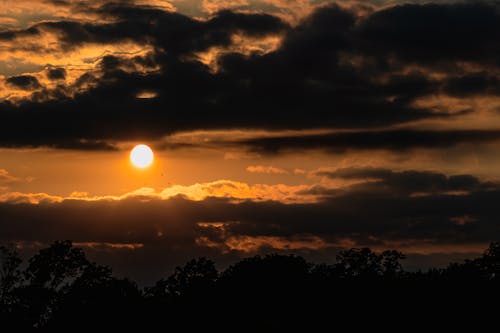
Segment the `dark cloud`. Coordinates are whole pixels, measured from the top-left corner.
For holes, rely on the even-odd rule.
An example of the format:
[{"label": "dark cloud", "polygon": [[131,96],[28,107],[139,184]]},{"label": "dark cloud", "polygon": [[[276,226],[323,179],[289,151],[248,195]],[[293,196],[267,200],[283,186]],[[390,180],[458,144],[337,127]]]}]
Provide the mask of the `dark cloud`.
[{"label": "dark cloud", "polygon": [[500,13],[498,5],[494,2],[478,1],[465,1],[465,2],[434,4],[408,4],[377,11],[361,22],[356,32],[364,51],[368,54],[384,57],[394,56],[403,61],[408,61],[418,63],[448,63],[454,61],[488,62],[497,65],[499,60],[496,56],[500,50]]},{"label": "dark cloud", "polygon": [[[340,57],[340,53],[353,47],[352,31],[355,26],[355,15],[336,6],[329,6],[318,10],[296,27],[289,30],[278,50],[269,54],[246,57],[239,54],[229,54],[220,58],[221,77],[226,81],[235,82],[228,89],[229,94],[221,96],[221,103],[225,100],[232,105],[240,105],[239,111],[248,115],[246,119],[247,126],[273,129],[292,128],[296,129],[325,127],[336,128],[377,127],[407,122],[420,119],[449,115],[435,113],[429,110],[412,106],[410,102],[416,97],[430,91],[432,84],[421,75],[413,73],[405,77],[397,75],[392,76],[384,83],[377,83],[368,75],[349,64],[342,64]],[[234,122],[235,126],[245,127],[245,125]]]},{"label": "dark cloud", "polygon": [[47,77],[51,80],[64,80],[66,77],[66,70],[63,68],[49,68],[47,72]]},{"label": "dark cloud", "polygon": [[221,141],[215,144],[245,147],[250,150],[264,154],[275,154],[315,149],[323,150],[329,152],[340,153],[349,150],[385,150],[404,151],[421,148],[428,149],[435,149],[451,147],[463,144],[480,144],[496,142],[500,140],[500,131],[494,130],[450,130],[436,131],[414,130],[384,130],[380,131],[361,131],[318,134],[260,137],[230,141]]},{"label": "dark cloud", "polygon": [[76,139],[72,141],[68,140],[59,140],[55,139],[52,141],[46,140],[45,144],[40,144],[34,145],[27,141],[25,142],[13,142],[7,143],[2,147],[9,148],[37,148],[44,147],[42,148],[61,149],[71,150],[92,151],[118,151],[119,149],[115,143],[102,140]]},{"label": "dark cloud", "polygon": [[27,90],[34,90],[38,89],[42,87],[37,78],[33,76],[27,75],[19,75],[21,76],[16,76],[10,77],[6,79],[6,83],[11,86],[18,89]]},{"label": "dark cloud", "polygon": [[500,95],[500,81],[498,77],[486,72],[478,72],[474,73],[471,73],[456,77],[452,77],[444,84],[444,91],[448,94],[452,96],[465,97],[463,96],[491,95],[496,96]]},{"label": "dark cloud", "polygon": [[0,40],[5,41],[11,41],[21,37],[35,37],[39,35],[39,30],[35,27],[31,27],[27,29],[12,30],[0,31]]},{"label": "dark cloud", "polygon": [[[108,257],[124,255],[122,259],[113,259],[122,265],[125,257],[140,265],[128,268],[132,274],[142,274],[150,279],[158,278],[160,272],[191,257],[206,255],[228,259],[249,254],[240,250],[253,241],[245,241],[244,237],[275,237],[288,242],[306,241],[314,235],[312,243],[318,245],[318,238],[326,243],[316,250],[298,247],[294,252],[320,256],[337,251],[343,240],[348,239],[356,244],[384,247],[419,245],[423,248],[448,244],[464,246],[486,243],[500,236],[497,204],[500,199],[500,186],[495,183],[484,182],[470,175],[444,175],[436,172],[404,171],[399,172],[382,169],[340,169],[323,175],[336,178],[379,178],[375,183],[371,180],[335,190],[316,188],[314,194],[323,193],[323,199],[316,203],[300,204],[287,204],[274,201],[234,201],[229,198],[210,198],[200,201],[193,201],[180,197],[163,200],[146,200],[142,197],[125,199],[120,201],[98,201],[66,200],[60,203],[20,204],[0,203],[0,242],[12,241],[48,243],[55,239],[70,239],[82,243],[96,242],[124,244],[135,243],[145,245],[137,250],[110,249]],[[287,251],[284,247],[274,244],[272,240],[254,247],[253,251]],[[207,227],[210,222],[224,223],[224,227]],[[157,262],[164,262],[164,266],[158,267]],[[204,227],[197,223],[204,222]]]},{"label": "dark cloud", "polygon": [[[0,40],[16,42],[9,46],[13,50],[18,49],[26,51],[37,52],[71,51],[80,46],[90,44],[105,45],[131,42],[156,48],[159,53],[167,52],[172,55],[191,54],[195,52],[204,51],[211,47],[218,46],[226,46],[232,43],[231,37],[235,34],[239,34],[252,37],[264,37],[270,34],[279,34],[289,26],[279,18],[265,14],[240,14],[227,11],[222,11],[203,21],[180,14],[163,10],[155,7],[134,5],[133,2],[99,2],[79,2],[74,10],[85,14],[98,15],[99,19],[86,21],[82,20],[54,20],[38,22],[26,29],[17,29],[0,31]],[[58,44],[52,44],[50,49],[46,50],[44,45],[20,44],[17,39],[27,38],[42,39],[48,33],[56,35],[58,39]]]},{"label": "dark cloud", "polygon": [[66,141],[46,146],[47,147],[57,149],[85,150],[93,151],[94,150],[103,151],[101,150],[113,151],[117,151],[118,147],[114,144],[106,141],[100,140],[95,140],[79,139],[81,140],[70,141]]},{"label": "dark cloud", "polygon": [[[133,41],[154,48],[148,55],[128,58],[108,54],[101,59],[95,72],[85,74],[74,84],[37,92],[20,104],[2,103],[0,118],[0,146],[70,146],[82,139],[96,142],[141,139],[155,139],[175,132],[203,129],[252,128],[273,130],[287,129],[384,127],[422,119],[455,117],[474,111],[465,109],[454,113],[441,113],[414,105],[414,100],[440,92],[459,97],[499,93],[498,79],[487,71],[450,76],[440,81],[423,72],[393,73],[386,62],[391,56],[397,57],[403,65],[417,61],[431,63],[463,60],[480,61],[494,53],[497,43],[497,6],[483,3],[404,5],[378,10],[362,18],[335,5],[321,7],[292,28],[278,18],[264,14],[247,14],[222,11],[206,20],[199,20],[177,13],[126,3],[85,6],[83,2],[79,8],[113,21],[107,23],[67,21],[41,22],[28,29],[2,32],[0,38],[6,39],[53,32],[60,36],[60,47],[70,49],[86,43],[105,44]],[[448,132],[380,130],[376,132],[362,132],[295,137],[256,139],[243,143],[265,152],[297,148],[317,148],[335,151],[350,149],[405,149],[417,147],[444,147],[466,142],[479,143],[498,139],[496,131],[464,131]],[[217,72],[196,60],[195,53],[215,47],[229,47],[235,33],[258,38],[282,33],[285,37],[278,49],[267,54],[255,53],[246,56],[239,53],[227,53],[219,58]],[[41,88],[36,78],[24,75],[7,79],[8,83],[22,89],[31,90]],[[345,54],[378,59],[359,66],[345,61]],[[50,79],[64,78],[64,68],[53,68],[47,74]],[[149,99],[135,98],[142,91],[154,91],[156,97]]]},{"label": "dark cloud", "polygon": [[[322,7],[292,28],[279,19],[267,14],[247,14],[222,11],[206,20],[197,20],[184,15],[154,8],[128,4],[106,4],[82,9],[113,21],[106,23],[65,21],[42,22],[25,31],[4,32],[5,35],[54,31],[60,37],[61,48],[70,49],[89,42],[99,44],[119,43],[127,40],[149,46],[154,50],[146,56],[127,58],[116,55],[103,56],[95,72],[83,75],[76,84],[36,93],[31,98],[16,104],[5,102],[0,106],[0,145],[55,145],[77,140],[132,140],[132,139],[156,139],[174,132],[198,129],[257,128],[258,129],[377,128],[424,119],[456,117],[472,110],[462,110],[451,114],[415,106],[414,100],[440,90],[440,83],[417,70],[406,74],[392,74],[381,62],[369,70],[345,61],[345,54],[355,53],[367,58],[377,54],[381,48],[365,48],[365,42],[386,23],[403,34],[413,29],[399,29],[395,27],[421,12],[437,11],[438,15],[456,16],[457,21],[464,10],[459,5],[411,6],[384,9],[360,20],[354,13],[334,5]],[[266,54],[253,53],[249,55],[229,51],[218,59],[218,72],[196,60],[196,52],[206,51],[213,47],[229,47],[235,34],[258,38],[281,34],[285,37],[277,50]],[[142,91],[155,91],[156,97],[150,99],[135,98]],[[427,26],[427,21],[416,21],[410,24]],[[443,7],[451,14],[439,14]],[[490,26],[482,24],[478,29],[485,29]],[[384,80],[374,80],[383,74]],[[389,43],[389,39],[380,42]]]},{"label": "dark cloud", "polygon": [[265,14],[240,14],[227,11],[222,11],[205,21],[200,21],[178,13],[169,12],[151,7],[145,7],[122,4],[108,3],[95,10],[89,9],[97,14],[117,21],[112,23],[89,23],[73,21],[57,21],[40,23],[33,27],[39,31],[57,32],[60,36],[61,46],[67,49],[76,47],[84,43],[105,44],[111,44],[126,41],[132,41],[152,46],[174,54],[182,54],[203,51],[214,46],[223,46],[230,45],[232,35],[239,34],[255,37],[264,37],[270,34],[279,33],[287,28],[287,24],[273,16]]},{"label": "dark cloud", "polygon": [[491,189],[495,190],[499,187],[495,183],[482,182],[477,178],[470,175],[459,175],[447,176],[438,172],[426,171],[406,171],[396,172],[388,169],[380,168],[344,168],[331,171],[320,171],[315,174],[318,176],[322,176],[334,179],[362,179],[368,180],[372,179],[375,182],[370,182],[360,185],[360,189],[368,186],[375,189],[382,188],[387,190],[394,194],[401,195],[409,195],[413,193],[422,194],[446,192],[475,191],[487,190]]}]

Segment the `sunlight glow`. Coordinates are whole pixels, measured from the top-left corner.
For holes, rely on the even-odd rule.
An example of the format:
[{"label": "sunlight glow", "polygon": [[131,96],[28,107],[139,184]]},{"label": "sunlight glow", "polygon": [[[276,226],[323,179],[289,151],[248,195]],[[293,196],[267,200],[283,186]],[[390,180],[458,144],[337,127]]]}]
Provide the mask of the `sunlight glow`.
[{"label": "sunlight glow", "polygon": [[130,160],[132,164],[138,168],[145,168],[151,165],[154,159],[153,150],[152,152],[151,148],[146,145],[142,144],[135,146],[132,150],[130,154]]}]

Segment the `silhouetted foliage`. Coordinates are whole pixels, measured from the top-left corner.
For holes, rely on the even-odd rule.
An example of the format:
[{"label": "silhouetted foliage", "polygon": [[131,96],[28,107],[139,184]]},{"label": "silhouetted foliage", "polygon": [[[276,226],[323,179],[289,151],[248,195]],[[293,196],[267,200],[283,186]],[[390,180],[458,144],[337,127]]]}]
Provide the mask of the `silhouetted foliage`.
[{"label": "silhouetted foliage", "polygon": [[14,309],[17,305],[18,301],[15,292],[15,288],[19,287],[22,281],[22,276],[19,267],[22,261],[19,256],[16,250],[13,246],[0,246],[0,323],[7,323],[12,320]]},{"label": "silhouetted foliage", "polygon": [[142,290],[130,279],[114,277],[110,268],[89,261],[82,250],[74,247],[70,241],[61,241],[41,250],[29,260],[27,266],[22,271],[21,260],[15,248],[0,246],[0,328],[14,328],[19,330],[38,329],[52,332],[73,328],[77,330],[153,330],[161,326],[186,331],[196,330],[243,331],[297,329],[311,330],[331,322],[332,314],[337,318],[364,318],[349,322],[353,328],[376,322],[390,313],[411,320],[411,314],[418,312],[433,320],[446,309],[457,314],[462,313],[468,304],[474,304],[473,312],[492,310],[480,305],[479,298],[485,295],[496,296],[500,288],[500,243],[494,243],[478,258],[460,263],[451,263],[447,268],[413,272],[404,271],[402,263],[406,256],[395,250],[376,253],[368,248],[355,248],[339,252],[334,264],[311,264],[300,256],[275,254],[245,258],[219,273],[214,262],[206,258],[194,259],[175,269],[173,274]]},{"label": "silhouetted foliage", "polygon": [[346,251],[342,251],[337,257],[337,265],[339,269],[337,270],[342,278],[352,279],[355,278],[375,278],[381,276],[383,273],[382,260],[381,256],[377,255],[368,248],[359,249],[353,248]]},{"label": "silhouetted foliage", "polygon": [[71,241],[63,241],[61,242],[56,242],[48,248],[40,250],[38,254],[34,256],[29,260],[29,264],[25,272],[25,276],[31,285],[35,285],[57,290],[62,287],[64,283],[68,283],[68,280],[77,278],[85,269],[89,263],[85,256],[84,252],[79,248],[73,248]]},{"label": "silhouetted foliage", "polygon": [[383,268],[383,275],[386,277],[393,278],[397,277],[403,273],[403,268],[401,262],[401,260],[407,259],[405,255],[398,251],[392,250],[386,250],[381,255],[381,260]]},{"label": "silhouetted foliage", "polygon": [[7,247],[5,246],[0,246],[0,305],[5,306],[12,302],[11,298],[11,294],[14,287],[21,282],[21,272],[19,268],[22,261],[19,256],[17,250],[12,246]]},{"label": "silhouetted foliage", "polygon": [[159,280],[154,287],[148,288],[145,290],[147,295],[155,297],[177,297],[191,295],[202,292],[212,287],[215,283],[218,277],[218,272],[213,261],[203,258],[190,260],[184,267],[177,267],[172,275],[166,279]]}]

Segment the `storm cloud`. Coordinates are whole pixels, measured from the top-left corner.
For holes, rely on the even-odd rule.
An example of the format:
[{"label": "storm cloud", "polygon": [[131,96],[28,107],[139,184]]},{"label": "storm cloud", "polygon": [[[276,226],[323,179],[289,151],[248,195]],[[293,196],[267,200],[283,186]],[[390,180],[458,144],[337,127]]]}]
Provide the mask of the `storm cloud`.
[{"label": "storm cloud", "polygon": [[[273,15],[221,11],[205,20],[195,19],[185,15],[147,6],[109,3],[80,9],[113,22],[50,21],[38,23],[24,30],[8,30],[1,33],[0,38],[13,42],[21,38],[42,38],[47,34],[55,34],[63,51],[90,44],[138,43],[152,50],[147,54],[128,57],[118,54],[105,56],[99,60],[96,67],[73,82],[43,89],[16,101],[5,100],[0,106],[0,146],[72,146],[64,142],[140,139],[157,139],[172,133],[194,130],[247,128],[271,130],[328,128],[335,129],[358,128],[382,128],[423,120],[458,118],[476,111],[470,108],[454,110],[439,110],[417,103],[419,99],[438,94],[448,94],[461,97],[480,94],[497,95],[496,80],[481,72],[458,74],[458,61],[482,62],[495,69],[498,63],[488,55],[496,54],[499,13],[496,5],[484,3],[462,3],[415,5],[403,5],[380,9],[361,17],[353,11],[334,5],[320,7],[294,26]],[[233,49],[235,36],[257,40],[273,36],[283,38],[274,50],[245,53]],[[42,88],[35,76],[7,77],[6,82],[15,88],[29,90]],[[417,62],[431,67],[438,63],[449,72],[443,80],[428,74],[428,70],[420,69],[405,72],[404,68]],[[215,65],[200,61],[199,53],[220,49]],[[52,81],[67,77],[64,68],[56,68],[46,74]],[[386,138],[399,134],[378,132],[377,140],[392,145]],[[143,91],[154,91],[154,98],[136,98]],[[436,146],[442,145],[436,133]],[[486,141],[492,133],[485,133]],[[475,133],[472,140],[481,134]]]}]

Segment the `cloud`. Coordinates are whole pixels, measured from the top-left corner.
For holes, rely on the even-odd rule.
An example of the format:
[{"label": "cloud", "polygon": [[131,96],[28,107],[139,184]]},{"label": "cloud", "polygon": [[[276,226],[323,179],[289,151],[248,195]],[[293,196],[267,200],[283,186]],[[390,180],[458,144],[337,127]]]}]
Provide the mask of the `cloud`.
[{"label": "cloud", "polygon": [[321,150],[334,153],[340,153],[351,150],[381,150],[404,151],[415,149],[440,149],[462,145],[471,144],[475,145],[480,144],[495,143],[500,140],[500,131],[496,130],[432,130],[402,129],[396,130],[354,131],[342,132],[299,134],[289,135],[285,134],[270,136],[257,136],[239,139],[222,138],[217,142],[213,142],[223,147],[243,147],[251,151],[267,155],[271,155],[283,153],[298,152],[306,150]]},{"label": "cloud", "polygon": [[[73,142],[112,142],[143,139],[156,140],[170,134],[198,130],[254,129],[259,130],[364,129],[384,129],[423,120],[440,122],[451,121],[478,111],[479,106],[457,108],[441,101],[438,107],[427,105],[421,101],[439,94],[458,96],[496,94],[494,75],[488,78],[480,68],[482,59],[474,60],[469,50],[486,45],[496,48],[495,25],[497,12],[492,5],[451,3],[436,5],[407,5],[379,8],[361,15],[356,10],[333,5],[321,6],[292,26],[276,16],[263,13],[220,11],[204,19],[198,19],[157,7],[126,3],[96,3],[79,10],[98,18],[91,21],[63,19],[39,22],[23,29],[11,29],[0,32],[0,38],[9,44],[11,52],[21,46],[26,57],[72,54],[95,46],[91,59],[77,59],[88,66],[77,75],[75,67],[54,65],[60,79],[65,69],[67,81],[41,83],[39,76],[23,74],[23,80],[10,78],[21,89],[38,89],[28,96],[8,95],[0,106],[0,146],[24,146],[79,147]],[[458,39],[457,31],[446,25],[463,20],[476,21],[484,12],[485,20]],[[413,56],[427,61],[417,64],[410,54],[405,54],[405,46],[412,39],[412,45],[428,53]],[[281,41],[266,49],[240,47],[275,37]],[[144,92],[154,92],[154,98],[136,98]],[[204,63],[201,53],[211,53],[210,64]],[[476,67],[468,70],[463,61],[476,61]],[[137,54],[124,51],[126,44],[137,48]],[[96,50],[108,50],[112,53],[95,55]],[[438,61],[447,63],[435,70]],[[376,42],[387,47],[371,47]],[[496,64],[488,62],[494,73]],[[397,136],[398,132],[390,132],[387,136]],[[128,130],[133,122],[135,131]],[[430,20],[420,20],[421,14]],[[359,145],[370,146],[368,141]]]},{"label": "cloud", "polygon": [[290,173],[288,171],[283,169],[270,166],[257,165],[255,166],[249,166],[245,169],[249,172],[254,173],[276,174],[286,174]]},{"label": "cloud", "polygon": [[19,76],[16,76],[10,77],[6,79],[6,83],[12,87],[24,90],[34,90],[38,89],[42,87],[36,77],[27,75],[23,75]]},{"label": "cloud", "polygon": [[[13,204],[28,203],[32,204],[51,203],[59,203],[66,200],[99,201],[118,201],[132,198],[139,198],[144,201],[153,200],[166,200],[178,196],[182,196],[189,200],[200,201],[210,197],[219,198],[228,198],[232,200],[276,201],[288,204],[302,202],[314,202],[318,199],[313,195],[300,195],[299,193],[308,191],[313,187],[310,185],[292,185],[278,184],[274,185],[260,184],[250,185],[246,183],[228,180],[218,180],[212,182],[202,183],[198,183],[191,185],[173,185],[157,191],[153,188],[145,187],[119,195],[89,196],[87,192],[74,192],[68,197],[46,194],[48,193],[32,193],[12,192],[0,193],[0,202],[4,202]],[[11,177],[6,174],[5,177]]]},{"label": "cloud", "polygon": [[[82,192],[66,198],[42,194],[34,195],[15,193],[9,198],[3,197],[0,203],[0,242],[12,242],[46,244],[56,239],[71,239],[87,247],[92,254],[136,276],[151,280],[166,270],[192,257],[204,255],[220,258],[223,262],[254,253],[293,252],[316,258],[332,257],[341,247],[368,246],[376,249],[395,248],[412,253],[424,254],[480,252],[488,242],[499,237],[498,214],[500,184],[481,180],[470,175],[445,175],[435,171],[395,170],[371,168],[345,168],[319,171],[317,176],[333,179],[362,179],[353,185],[325,188],[325,181],[312,186],[303,186],[303,190],[284,195],[273,197],[271,188],[248,187],[227,181],[157,192],[152,189],[143,189],[118,197],[90,197]],[[287,192],[286,187],[276,187],[277,192]],[[166,264],[162,268],[157,265],[159,258]],[[299,200],[312,195],[316,200]]]},{"label": "cloud", "polygon": [[276,251],[295,251],[299,250],[314,251],[322,250],[329,247],[334,248],[339,247],[340,243],[327,244],[329,243],[319,237],[308,235],[301,235],[288,238],[273,236],[231,236],[225,239],[223,243],[218,243],[211,240],[207,237],[200,237],[196,239],[196,243],[201,246],[217,248],[224,253],[228,253],[232,251],[236,251],[241,253],[245,253],[250,255],[262,252],[263,249],[268,249]]},{"label": "cloud", "polygon": [[228,9],[249,12],[260,12],[264,11],[282,18],[290,22],[295,23],[309,14],[312,10],[320,5],[334,1],[327,0],[320,1],[314,0],[295,0],[291,1],[285,0],[201,0],[201,10],[208,14],[212,14],[222,10]]},{"label": "cloud", "polygon": [[73,246],[77,247],[94,249],[109,250],[118,250],[122,249],[129,250],[134,250],[139,249],[144,247],[144,244],[140,243],[118,243],[96,242],[75,242],[74,241]]},{"label": "cloud", "polygon": [[59,196],[47,194],[48,193],[33,193],[11,192],[6,192],[4,193],[0,193],[0,202],[5,202],[11,204],[22,204],[20,203],[29,204],[38,204],[46,202],[49,203],[58,203],[64,201],[64,198]]},{"label": "cloud", "polygon": [[47,77],[51,80],[63,80],[65,79],[67,74],[65,69],[63,68],[50,68],[47,72]]},{"label": "cloud", "polygon": [[325,177],[332,179],[366,180],[360,184],[354,185],[362,189],[371,188],[387,190],[394,194],[399,195],[421,196],[426,195],[443,193],[458,194],[465,194],[471,191],[483,191],[494,190],[499,186],[495,183],[487,182],[482,182],[476,177],[469,175],[457,175],[447,176],[441,173],[433,171],[403,171],[399,172],[383,168],[360,168],[353,167],[331,170],[321,170],[314,173],[316,176]]},{"label": "cloud", "polygon": [[241,9],[249,6],[249,1],[247,0],[237,0],[233,1],[229,0],[230,1],[224,0],[219,1],[207,0],[203,0],[201,4],[204,11],[210,14],[216,13],[217,12],[221,10],[233,9]]},{"label": "cloud", "polygon": [[10,175],[8,171],[4,169],[0,169],[0,185],[6,185],[19,181],[19,178]]},{"label": "cloud", "polygon": [[306,174],[306,170],[298,168],[294,169],[293,173],[296,175],[302,175]]},{"label": "cloud", "polygon": [[500,14],[497,4],[492,2],[479,1],[473,2],[411,4],[396,6],[375,12],[360,24],[357,33],[363,41],[363,46],[372,51],[376,56],[385,57],[395,56],[402,61],[407,61],[428,64],[436,64],[458,61],[464,61],[498,63],[494,55],[500,50],[499,36],[500,26]]}]

